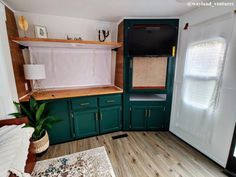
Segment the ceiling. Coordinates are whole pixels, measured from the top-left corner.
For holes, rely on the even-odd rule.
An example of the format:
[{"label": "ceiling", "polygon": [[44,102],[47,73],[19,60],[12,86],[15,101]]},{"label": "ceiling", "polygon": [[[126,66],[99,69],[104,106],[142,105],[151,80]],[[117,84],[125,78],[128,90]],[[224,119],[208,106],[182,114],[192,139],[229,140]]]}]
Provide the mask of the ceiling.
[{"label": "ceiling", "polygon": [[20,11],[61,16],[74,17],[91,19],[109,21],[117,22],[124,17],[177,17],[193,9],[193,7],[189,7],[186,3],[181,3],[175,0],[1,0],[16,11]]}]

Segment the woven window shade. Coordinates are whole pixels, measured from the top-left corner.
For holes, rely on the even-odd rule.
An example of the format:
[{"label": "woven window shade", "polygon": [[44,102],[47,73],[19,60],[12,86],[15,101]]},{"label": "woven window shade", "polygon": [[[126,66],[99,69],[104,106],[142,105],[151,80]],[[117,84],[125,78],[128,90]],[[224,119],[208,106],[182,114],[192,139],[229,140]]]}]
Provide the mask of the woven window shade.
[{"label": "woven window shade", "polygon": [[167,57],[134,57],[133,60],[133,67],[132,84],[133,88],[141,89],[144,88],[150,88],[165,89],[166,85],[166,81],[167,63]]}]

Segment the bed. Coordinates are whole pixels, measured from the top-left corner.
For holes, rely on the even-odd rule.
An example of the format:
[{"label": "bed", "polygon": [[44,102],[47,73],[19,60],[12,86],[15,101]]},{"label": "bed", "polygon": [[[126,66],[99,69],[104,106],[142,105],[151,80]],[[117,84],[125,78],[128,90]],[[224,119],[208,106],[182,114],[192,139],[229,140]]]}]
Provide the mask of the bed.
[{"label": "bed", "polygon": [[[27,116],[23,118],[9,119],[4,120],[0,120],[0,172],[0,176],[7,177],[16,177],[16,175],[12,173],[9,172],[9,169],[15,170],[15,168],[18,172],[22,172],[19,170],[24,170],[23,172],[30,174],[32,171],[35,165],[36,161],[36,155],[31,153],[30,150],[32,147],[32,145],[29,140],[33,132],[33,128],[22,128],[24,124],[28,122]],[[21,176],[24,176],[24,173],[21,173]]]}]

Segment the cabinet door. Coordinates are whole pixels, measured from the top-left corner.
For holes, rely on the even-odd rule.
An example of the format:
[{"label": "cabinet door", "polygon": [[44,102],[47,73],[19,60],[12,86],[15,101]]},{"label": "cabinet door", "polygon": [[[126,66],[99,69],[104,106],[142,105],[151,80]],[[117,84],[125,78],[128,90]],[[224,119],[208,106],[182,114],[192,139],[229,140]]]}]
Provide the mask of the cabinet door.
[{"label": "cabinet door", "polygon": [[74,122],[76,137],[79,138],[91,136],[96,135],[99,133],[98,124],[98,110],[96,109],[92,109],[94,110],[79,111],[74,113]]},{"label": "cabinet door", "polygon": [[155,130],[162,129],[164,124],[164,115],[165,117],[164,111],[164,107],[160,106],[155,106],[157,107],[150,107],[148,108],[147,123],[147,129],[150,130]]},{"label": "cabinet door", "polygon": [[51,115],[58,119],[60,119],[60,122],[55,123],[50,130],[48,130],[49,137],[50,141],[50,144],[53,144],[60,143],[68,141],[72,139],[72,130],[71,125],[70,112],[68,100],[54,100],[52,101],[48,101],[46,107],[47,110],[49,115]]},{"label": "cabinet door", "polygon": [[131,109],[131,128],[134,130],[145,130],[146,126],[147,109],[147,108],[143,106],[133,106]]},{"label": "cabinet door", "polygon": [[112,107],[100,108],[100,131],[101,133],[105,133],[120,130],[121,128],[121,107],[119,106],[116,106]]}]

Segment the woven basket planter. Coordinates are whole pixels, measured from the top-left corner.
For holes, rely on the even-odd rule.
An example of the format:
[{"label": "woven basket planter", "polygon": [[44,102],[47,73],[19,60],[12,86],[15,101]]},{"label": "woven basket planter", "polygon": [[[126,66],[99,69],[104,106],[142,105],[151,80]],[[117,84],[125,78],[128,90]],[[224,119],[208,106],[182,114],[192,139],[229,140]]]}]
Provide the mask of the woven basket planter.
[{"label": "woven basket planter", "polygon": [[36,141],[32,141],[32,145],[33,145],[32,149],[30,151],[33,153],[38,154],[43,152],[47,150],[49,146],[49,139],[47,131],[46,130],[44,136],[40,139]]}]

